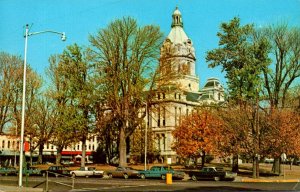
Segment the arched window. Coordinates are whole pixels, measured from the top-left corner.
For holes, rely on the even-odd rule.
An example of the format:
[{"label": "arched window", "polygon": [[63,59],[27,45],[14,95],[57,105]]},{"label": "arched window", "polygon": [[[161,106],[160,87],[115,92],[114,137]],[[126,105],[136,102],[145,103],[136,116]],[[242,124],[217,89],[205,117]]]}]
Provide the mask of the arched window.
[{"label": "arched window", "polygon": [[175,112],[175,116],[174,114],[175,118],[174,116],[175,123],[175,126],[177,126],[177,107],[174,108]]},{"label": "arched window", "polygon": [[164,152],[166,149],[166,138],[165,134],[162,134],[163,150]]},{"label": "arched window", "polygon": [[166,110],[164,106],[163,108],[163,123],[162,121],[164,127],[165,125],[166,127]]},{"label": "arched window", "polygon": [[159,134],[156,135],[157,141],[157,148],[160,152],[161,150],[161,145],[160,147],[161,144],[160,139],[161,139]]},{"label": "arched window", "polygon": [[160,116],[161,111],[160,113],[160,106],[158,109],[158,115],[157,120],[158,118],[157,122],[157,126],[160,127],[160,118],[161,114]]}]

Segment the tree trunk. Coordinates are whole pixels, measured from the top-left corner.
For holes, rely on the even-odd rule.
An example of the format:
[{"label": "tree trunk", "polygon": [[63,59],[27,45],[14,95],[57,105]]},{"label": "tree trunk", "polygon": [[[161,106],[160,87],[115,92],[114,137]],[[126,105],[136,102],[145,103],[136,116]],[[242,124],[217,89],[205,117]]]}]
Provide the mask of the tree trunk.
[{"label": "tree trunk", "polygon": [[203,153],[201,157],[201,168],[203,168],[205,163],[206,154],[203,150],[202,154]]},{"label": "tree trunk", "polygon": [[60,165],[62,155],[61,154],[63,147],[57,147],[57,151],[56,160],[56,165]]},{"label": "tree trunk", "polygon": [[256,158],[256,163],[257,161],[256,166],[256,178],[259,178],[260,174],[259,167],[259,160],[257,156]]},{"label": "tree trunk", "polygon": [[32,166],[33,159],[32,155],[33,151],[30,146],[30,159],[29,163],[30,161],[30,166]]},{"label": "tree trunk", "polygon": [[126,149],[126,144],[125,129],[123,126],[120,130],[119,137],[119,166],[127,166]]},{"label": "tree trunk", "polygon": [[38,160],[38,164],[42,164],[43,162],[43,155],[44,143],[40,143],[39,146],[39,153]]},{"label": "tree trunk", "polygon": [[253,157],[253,178],[259,178],[259,162],[258,157]]},{"label": "tree trunk", "polygon": [[274,157],[274,162],[272,168],[272,172],[275,174],[280,175],[281,173],[281,172],[280,157],[276,157],[275,159]]},{"label": "tree trunk", "polygon": [[86,136],[83,136],[82,139],[82,154],[81,163],[81,167],[85,167],[85,163],[86,153]]},{"label": "tree trunk", "polygon": [[238,167],[238,155],[236,154],[234,154],[232,158],[232,172],[238,172],[239,168]]}]

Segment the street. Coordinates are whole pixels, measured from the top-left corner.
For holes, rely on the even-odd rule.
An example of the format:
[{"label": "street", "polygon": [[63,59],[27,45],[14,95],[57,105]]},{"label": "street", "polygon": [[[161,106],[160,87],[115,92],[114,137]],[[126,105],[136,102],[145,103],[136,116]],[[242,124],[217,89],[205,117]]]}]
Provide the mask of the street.
[{"label": "street", "polygon": [[[173,180],[173,184],[167,185],[165,181],[152,179],[140,180],[142,179],[117,179],[95,178],[75,178],[75,186],[73,190],[69,187],[56,183],[57,182],[67,184],[71,184],[71,180],[68,178],[57,178],[51,177],[49,183],[49,190],[52,191],[121,191],[212,191],[216,190],[229,191],[255,191],[296,190],[300,190],[300,183],[290,183],[286,182],[280,183],[274,183],[270,182],[264,183],[253,183],[233,182],[221,181],[217,182],[213,181],[190,181],[192,180],[183,181]],[[29,177],[27,183],[25,177],[23,184],[25,186],[39,188],[44,188],[46,184],[42,183],[46,179],[42,177]],[[13,176],[2,176],[0,179],[0,185],[4,185],[17,186],[17,177]]]}]

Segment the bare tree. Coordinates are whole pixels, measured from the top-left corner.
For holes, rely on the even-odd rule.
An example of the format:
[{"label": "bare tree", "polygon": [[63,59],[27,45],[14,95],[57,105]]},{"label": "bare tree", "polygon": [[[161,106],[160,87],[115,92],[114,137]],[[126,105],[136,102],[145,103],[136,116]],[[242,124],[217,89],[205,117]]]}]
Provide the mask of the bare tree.
[{"label": "bare tree", "polygon": [[287,94],[289,89],[293,83],[300,75],[300,28],[297,27],[291,28],[286,24],[280,24],[278,25],[271,26],[263,31],[263,35],[267,37],[270,42],[272,46],[271,57],[273,61],[269,68],[264,71],[265,89],[268,99],[272,108],[282,107],[286,106],[285,105]]},{"label": "bare tree", "polygon": [[151,25],[140,27],[137,24],[136,20],[129,17],[113,21],[107,28],[99,30],[97,34],[89,37],[91,45],[90,58],[95,65],[97,72],[97,79],[100,97],[105,99],[105,107],[109,108],[113,114],[115,120],[115,124],[118,129],[119,149],[119,165],[127,165],[126,158],[127,153],[126,150],[126,140],[133,132],[137,126],[141,124],[143,117],[139,115],[139,109],[144,106],[152,92],[150,91],[154,84],[153,83],[157,60],[159,56],[159,50],[162,40],[162,35],[159,28]]},{"label": "bare tree", "polygon": [[17,120],[18,116],[13,116],[13,108],[20,107],[18,101],[21,97],[22,89],[22,63],[23,63],[21,58],[1,51],[0,56],[0,133],[4,132],[5,127],[9,122],[15,124],[17,122],[11,122]]},{"label": "bare tree", "polygon": [[[284,108],[286,104],[287,99],[289,90],[295,81],[299,78],[300,74],[300,27],[295,27],[291,28],[286,24],[281,24],[277,25],[273,25],[261,31],[261,36],[267,37],[272,47],[271,52],[272,63],[269,68],[264,69],[264,95],[266,95],[266,99],[270,104],[271,109]],[[280,174],[280,156],[274,157],[275,159],[273,167],[273,172],[279,174]]]}]

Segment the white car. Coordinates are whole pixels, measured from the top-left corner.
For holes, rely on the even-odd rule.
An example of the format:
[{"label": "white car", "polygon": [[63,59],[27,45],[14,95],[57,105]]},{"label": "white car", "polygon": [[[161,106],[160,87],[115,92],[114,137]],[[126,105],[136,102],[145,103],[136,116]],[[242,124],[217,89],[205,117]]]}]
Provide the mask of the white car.
[{"label": "white car", "polygon": [[70,171],[70,174],[74,177],[78,177],[76,176],[81,177],[103,177],[104,173],[104,171],[96,170],[95,167],[80,167],[79,170]]}]

